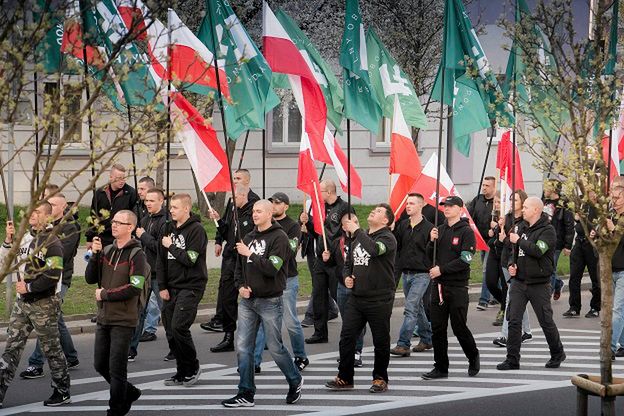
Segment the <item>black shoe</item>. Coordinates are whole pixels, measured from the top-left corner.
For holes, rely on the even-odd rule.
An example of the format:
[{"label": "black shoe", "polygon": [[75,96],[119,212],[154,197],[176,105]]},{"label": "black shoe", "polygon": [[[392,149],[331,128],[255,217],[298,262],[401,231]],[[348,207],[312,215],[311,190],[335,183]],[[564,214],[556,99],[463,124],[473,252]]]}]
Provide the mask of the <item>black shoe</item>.
[{"label": "black shoe", "polygon": [[354,367],[359,368],[360,368],[364,365],[363,364],[361,356],[361,352],[356,352],[355,354],[354,363]]},{"label": "black shoe", "polygon": [[330,313],[328,317],[328,321],[331,321],[338,318],[339,314],[337,313]]},{"label": "black shoe", "polygon": [[26,370],[20,373],[19,376],[24,379],[35,379],[44,377],[44,370],[41,368],[34,366],[29,366]]},{"label": "black shoe", "polygon": [[139,339],[139,342],[147,342],[154,341],[157,339],[157,335],[155,333],[143,332],[143,333]]},{"label": "black shoe", "polygon": [[529,341],[532,340],[533,337],[532,334],[528,333],[523,333],[521,338],[521,342],[524,343]]},{"label": "black shoe", "polygon": [[311,318],[306,317],[302,322],[301,320],[301,326],[305,328],[310,327],[312,327],[314,324],[314,320]]},{"label": "black shoe", "polygon": [[304,370],[309,364],[309,359],[305,358],[297,357],[295,357],[294,362],[295,366],[297,367],[300,372]]},{"label": "black shoe", "polygon": [[253,396],[250,394],[240,393],[230,399],[224,400],[221,403],[222,405],[229,408],[248,407],[252,407],[255,405]]},{"label": "black shoe", "polygon": [[493,340],[493,344],[498,346],[501,347],[506,347],[507,343],[507,341],[506,337],[500,337]]},{"label": "black shoe", "polygon": [[183,379],[180,375],[176,374],[169,378],[164,380],[164,385],[167,386],[179,386],[183,385]]},{"label": "black shoe", "polygon": [[222,341],[214,347],[210,347],[210,351],[214,353],[223,352],[234,351],[234,333],[232,332],[226,332]]},{"label": "black shoe", "polygon": [[566,355],[565,352],[562,352],[556,356],[552,357],[551,358],[545,365],[546,368],[559,368],[562,362],[566,359]]},{"label": "black shoe", "polygon": [[175,354],[174,356],[173,352],[169,352],[164,358],[163,361],[175,361],[176,359]]},{"label": "black shoe", "polygon": [[599,311],[593,308],[591,308],[587,313],[585,316],[587,318],[598,318],[599,316]]},{"label": "black shoe", "polygon": [[621,348],[618,348],[614,355],[616,357],[624,357],[624,349],[623,347],[619,347]]},{"label": "black shoe", "polygon": [[308,344],[313,344],[328,343],[328,338],[317,335],[312,335],[312,336],[306,339],[305,338],[305,343]]},{"label": "black shoe", "polygon": [[123,414],[127,414],[130,410],[133,402],[137,401],[140,397],[142,393],[142,391],[136,387],[132,386],[132,390],[127,394],[126,399],[125,406],[124,404]]},{"label": "black shoe", "polygon": [[43,403],[44,406],[49,406],[53,407],[58,406],[65,404],[71,403],[71,397],[69,392],[62,392],[55,388],[52,395],[47,399]]},{"label": "black shoe", "polygon": [[577,317],[580,315],[580,311],[575,310],[570,308],[570,309],[562,314],[562,316],[567,317]]},{"label": "black shoe", "polygon": [[80,363],[78,359],[70,361],[67,361],[67,368],[71,370],[72,369],[76,369],[79,367]]},{"label": "black shoe", "polygon": [[91,323],[96,323],[97,321],[97,316],[93,316],[90,320]]},{"label": "black shoe", "polygon": [[425,380],[442,379],[448,378],[448,372],[443,372],[439,370],[435,367],[432,371],[425,373],[421,374],[421,378]]},{"label": "black shoe", "polygon": [[471,378],[475,376],[479,373],[480,369],[480,356],[478,352],[476,356],[476,357],[471,360],[469,360],[468,374]]},{"label": "black shoe", "polygon": [[510,360],[506,360],[501,363],[499,363],[496,367],[497,370],[503,371],[512,370],[516,370],[520,368],[519,364],[515,364],[509,361]]},{"label": "black shoe", "polygon": [[261,374],[261,366],[259,365],[254,367],[254,373],[257,374]]},{"label": "black shoe", "polygon": [[200,328],[211,332],[223,332],[223,324],[220,322],[211,320],[210,322],[200,324]]},{"label": "black shoe", "polygon": [[134,362],[137,356],[137,354],[135,353],[129,353],[128,356],[128,362]]},{"label": "black shoe", "polygon": [[304,382],[303,377],[302,377],[300,382],[296,385],[291,385],[288,392],[286,399],[286,403],[289,404],[293,404],[299,401],[301,397],[301,390]]},{"label": "black shoe", "polygon": [[183,384],[185,387],[189,387],[194,385],[197,384],[200,378],[202,371],[201,367],[198,366],[197,370],[193,374],[189,376],[185,376],[182,380]]}]

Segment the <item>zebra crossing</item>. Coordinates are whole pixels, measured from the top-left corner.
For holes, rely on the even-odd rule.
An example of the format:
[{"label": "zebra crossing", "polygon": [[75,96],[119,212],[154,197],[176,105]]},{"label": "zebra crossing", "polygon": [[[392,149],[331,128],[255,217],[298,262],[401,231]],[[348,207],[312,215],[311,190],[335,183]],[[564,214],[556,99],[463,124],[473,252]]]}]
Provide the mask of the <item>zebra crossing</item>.
[{"label": "zebra crossing", "polygon": [[[559,329],[568,358],[559,369],[545,369],[544,364],[550,357],[545,339],[540,332],[535,331],[532,342],[523,344],[520,370],[498,372],[494,366],[504,359],[505,349],[492,344],[495,333],[475,334],[481,357],[481,371],[477,377],[467,377],[467,361],[455,338],[449,339],[449,357],[451,362],[448,379],[424,381],[419,376],[432,368],[433,352],[414,353],[409,357],[391,357],[389,371],[390,380],[388,393],[370,395],[369,390],[373,360],[373,347],[366,347],[363,352],[363,368],[356,368],[355,391],[335,392],[326,390],[324,383],[336,376],[338,352],[329,352],[310,356],[310,365],[303,373],[305,381],[302,400],[293,405],[286,405],[285,398],[288,387],[278,367],[272,362],[262,363],[262,373],[255,376],[257,388],[254,408],[225,410],[219,402],[236,394],[238,376],[236,367],[217,364],[206,364],[199,384],[190,388],[163,385],[161,373],[166,370],[128,374],[130,378],[144,393],[132,408],[131,414],[161,414],[172,411],[182,415],[200,412],[209,415],[237,414],[248,410],[273,415],[347,415],[413,407],[522,392],[526,392],[570,386],[570,376],[581,373],[599,373],[599,330]],[[26,413],[102,414],[107,409],[108,391],[100,391],[72,396],[72,405],[55,408],[46,408],[37,403],[0,410],[0,415]],[[614,365],[614,375],[624,374],[624,362],[616,361]],[[92,378],[72,381],[76,384],[95,383]]]}]

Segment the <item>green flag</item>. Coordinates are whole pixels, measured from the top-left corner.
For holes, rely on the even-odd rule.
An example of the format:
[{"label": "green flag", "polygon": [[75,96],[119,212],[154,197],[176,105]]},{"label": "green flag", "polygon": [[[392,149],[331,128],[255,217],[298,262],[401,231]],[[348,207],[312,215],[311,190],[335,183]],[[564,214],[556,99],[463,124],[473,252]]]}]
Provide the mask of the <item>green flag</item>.
[{"label": "green flag", "polygon": [[343,118],[343,92],[340,86],[337,78],[329,66],[322,58],[320,54],[306,35],[300,30],[295,21],[290,18],[283,10],[279,10],[275,15],[282,25],[313,71],[314,75],[324,94],[327,108],[327,119],[333,126],[339,129]]},{"label": "green flag", "polygon": [[[236,140],[245,130],[265,128],[265,114],[279,104],[279,99],[271,87],[272,72],[266,61],[231,8],[230,3],[226,0],[206,0],[206,7],[207,13],[211,13],[215,28],[211,27],[209,15],[205,16],[200,26],[197,36],[214,54],[213,36],[216,32],[218,49],[217,55],[219,67],[225,69],[231,98],[230,102],[224,101],[224,110],[229,138]],[[207,92],[197,91],[190,87],[193,92],[206,94]]]},{"label": "green flag", "polygon": [[369,27],[366,37],[368,68],[371,85],[382,110],[383,116],[393,118],[395,95],[398,95],[400,106],[407,124],[421,129],[427,127],[427,120],[412,83],[380,40],[373,30]]},{"label": "green flag", "polygon": [[[460,0],[446,0],[445,11],[443,54],[431,95],[433,99],[452,107],[454,144],[458,150],[466,156],[469,156],[470,142],[469,134],[482,130],[490,126],[492,121],[497,120],[500,126],[512,126],[514,120],[504,96],[491,69],[468,16]],[[444,95],[442,98],[442,79],[444,77]]]},{"label": "green flag", "polygon": [[382,115],[380,106],[372,89],[368,72],[368,61],[365,32],[359,8],[358,0],[346,0],[345,25],[341,48],[340,63],[343,68],[344,108],[345,117],[353,120],[372,132],[378,134]]},{"label": "green flag", "polygon": [[[553,82],[556,78],[556,61],[546,37],[537,25],[532,21],[529,9],[525,0],[516,0],[516,29],[525,32],[520,38],[515,37],[511,49],[506,71],[506,81],[502,86],[504,94],[510,97],[514,96],[518,111],[528,116],[533,124],[540,129],[549,140],[555,142],[559,134],[560,126],[570,120],[564,106],[557,97],[557,92],[553,90]],[[532,62],[528,67],[525,62]],[[519,39],[525,39],[524,43]]]}]

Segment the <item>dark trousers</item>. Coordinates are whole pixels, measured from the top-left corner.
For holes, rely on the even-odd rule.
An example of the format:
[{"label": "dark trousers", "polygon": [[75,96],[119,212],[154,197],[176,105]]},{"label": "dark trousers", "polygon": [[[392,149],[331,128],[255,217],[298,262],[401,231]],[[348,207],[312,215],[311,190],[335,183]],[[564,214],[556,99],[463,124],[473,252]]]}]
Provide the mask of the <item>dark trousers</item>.
[{"label": "dark trousers", "polygon": [[507,346],[507,360],[514,364],[519,364],[522,330],[522,318],[528,302],[530,302],[549,346],[551,356],[555,357],[563,353],[563,346],[560,340],[559,332],[553,319],[553,312],[550,301],[551,297],[551,290],[550,283],[536,284],[528,285],[522,281],[513,279],[509,291],[508,319],[509,323]]},{"label": "dark trousers", "polygon": [[223,258],[221,268],[221,274],[218,291],[218,296],[221,301],[222,320],[224,332],[233,332],[236,330],[236,326],[238,305],[238,291],[235,284],[234,277],[234,273],[237,257],[233,257]]},{"label": "dark trousers", "polygon": [[440,371],[448,373],[449,364],[448,351],[448,337],[447,332],[449,319],[450,319],[451,327],[460,344],[465,355],[470,360],[475,359],[478,354],[478,350],[475,341],[471,332],[466,325],[467,321],[467,314],[469,302],[467,287],[456,287],[445,285],[442,286],[444,302],[440,305],[439,295],[437,286],[433,287],[431,293],[431,304],[430,308],[432,329],[432,340],[434,352],[434,367]]},{"label": "dark trousers", "polygon": [[127,381],[127,376],[128,350],[133,334],[134,328],[111,325],[104,325],[98,324],[96,329],[94,351],[94,369],[110,384],[110,397],[109,402],[110,414],[115,415],[122,415],[126,414],[125,406],[127,397],[137,388]]},{"label": "dark trousers", "polygon": [[488,290],[491,294],[501,305],[501,310],[505,311],[505,307],[507,292],[507,285],[504,277],[500,258],[491,252],[490,253],[487,258],[485,273],[486,279],[486,283]]},{"label": "dark trousers", "polygon": [[174,353],[176,360],[177,374],[180,378],[193,375],[197,371],[199,364],[194,343],[191,335],[190,328],[194,321],[197,313],[197,307],[203,295],[203,291],[184,289],[169,289],[170,300],[164,302],[162,313],[163,321],[170,350]]},{"label": "dark trousers", "polygon": [[315,331],[314,335],[326,338],[328,337],[328,327],[327,327],[329,311],[329,296],[328,289],[331,294],[332,298],[336,299],[337,281],[335,271],[335,266],[328,266],[322,260],[317,258],[315,262],[312,277],[312,283],[313,289],[312,294],[313,300],[314,322]]},{"label": "dark trousers", "polygon": [[580,313],[581,307],[581,282],[585,268],[587,268],[591,281],[592,285],[591,289],[592,297],[590,301],[590,307],[596,310],[600,311],[601,291],[598,273],[598,259],[591,244],[588,241],[580,242],[578,238],[570,254],[570,272],[569,285],[570,295],[569,300],[570,308]]},{"label": "dark trousers", "polygon": [[388,368],[390,356],[390,319],[394,300],[393,296],[383,300],[371,300],[350,295],[347,301],[339,343],[340,361],[338,369],[340,378],[352,384],[354,377],[354,363],[356,348],[356,342],[368,322],[370,328],[374,346],[374,366],[372,375],[373,379],[382,379],[388,382]]}]

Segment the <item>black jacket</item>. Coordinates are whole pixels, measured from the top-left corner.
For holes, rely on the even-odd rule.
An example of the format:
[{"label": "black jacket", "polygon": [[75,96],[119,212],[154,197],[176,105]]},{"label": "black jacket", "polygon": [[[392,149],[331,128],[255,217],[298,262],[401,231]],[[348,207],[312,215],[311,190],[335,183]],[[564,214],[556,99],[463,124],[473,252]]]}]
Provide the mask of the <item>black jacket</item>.
[{"label": "black jacket", "polygon": [[[220,245],[227,241],[227,232],[229,229],[229,224],[233,223],[233,208],[232,199],[230,198],[227,203],[222,215],[219,221],[219,226],[216,231],[215,238],[215,244]],[[254,191],[250,189],[248,195],[248,203],[252,208],[254,203],[260,199],[260,198]],[[253,229],[253,222],[251,225],[251,229]],[[222,222],[224,226],[221,225]]]},{"label": "black jacket", "polygon": [[388,226],[369,234],[366,230],[359,229],[355,231],[351,245],[352,249],[345,260],[343,276],[346,277],[352,275],[356,278],[351,295],[371,299],[393,299],[395,290],[394,266],[397,244],[396,240]]},{"label": "black jacket", "polygon": [[[342,234],[341,219],[349,210],[349,206],[347,202],[338,197],[337,199],[333,204],[325,203],[325,214],[326,216],[324,222],[325,234],[327,239],[328,249],[331,253],[331,247]],[[310,216],[310,220],[306,223],[306,227],[310,236],[316,236],[316,256],[321,259],[324,248],[323,236],[319,235],[314,232],[313,220]],[[350,212],[354,213],[353,207]]]},{"label": "black jacket", "polygon": [[[78,247],[80,243],[80,229],[74,221],[75,220],[69,219],[61,225],[58,234],[57,233],[63,247],[63,271],[62,282],[70,288],[74,269],[74,259],[77,253]],[[53,223],[53,226],[57,226],[61,222],[62,218]]]},{"label": "black jacket", "polygon": [[[229,205],[229,211],[226,211],[226,217],[218,220],[217,234],[221,236],[220,244],[226,243],[222,253],[223,258],[231,258],[236,256],[235,244],[237,240],[237,230],[235,224],[233,212],[234,205]],[[253,206],[256,200],[249,201],[242,207],[237,209],[238,222],[241,236],[242,237],[246,236],[254,227],[252,216]]]},{"label": "black jacket", "polygon": [[[595,227],[592,226],[593,222],[597,217],[597,213],[595,207],[591,205],[585,205],[580,208],[586,214],[587,218],[587,225],[589,230],[591,230]],[[580,221],[575,221],[575,225],[576,239],[575,237],[576,244],[581,243],[589,243],[589,242],[584,229]]]},{"label": "black jacket", "polygon": [[498,240],[498,234],[496,237],[497,241],[495,243],[496,251],[500,253],[501,261],[501,265],[505,268],[514,263],[515,259],[513,250],[515,250],[517,255],[517,246],[510,244],[509,237],[510,232],[518,233],[522,223],[524,222],[522,216],[516,218],[512,213],[507,213],[505,216],[504,230],[507,235],[503,243]]},{"label": "black jacket", "polygon": [[[111,220],[118,211],[123,210],[134,210],[137,199],[137,192],[130,186],[126,183],[123,188],[118,191],[111,194],[110,185],[106,185],[96,190],[91,203],[91,217],[100,218],[101,223],[104,227],[104,231],[99,235],[104,245],[110,244],[113,240],[111,229]],[[95,229],[91,228],[86,231],[87,242],[92,242],[94,236],[98,235]],[[101,210],[107,210],[110,214],[106,219],[102,218]]]},{"label": "black jacket", "polygon": [[[624,236],[620,241],[613,255],[612,260],[612,272],[620,272],[624,271]],[[615,214],[617,215],[611,220],[617,225],[619,215]]]},{"label": "black jacket", "polygon": [[[169,216],[164,206],[157,214],[148,214],[142,218],[140,226],[146,231],[141,235],[140,240],[148,262],[154,272],[157,268],[158,252],[161,245],[161,239],[166,233],[166,229],[165,229]],[[152,273],[152,278],[156,279],[156,273]]]},{"label": "black jacket", "polygon": [[24,268],[24,274],[20,273],[23,280],[27,285],[28,293],[20,295],[23,301],[27,303],[31,303],[55,295],[58,283],[62,276],[63,266],[63,247],[61,241],[55,236],[51,236],[48,230],[40,232],[35,232],[28,248],[27,258]]},{"label": "black jacket", "polygon": [[[286,286],[287,272],[286,261],[292,254],[288,237],[279,224],[275,220],[267,230],[259,231],[257,227],[243,238],[243,242],[249,247],[252,253],[248,258],[236,263],[236,267],[234,276],[236,287],[248,286],[252,291],[251,296],[257,298],[271,298],[281,296]],[[242,267],[245,268],[246,283],[242,275]]]},{"label": "black jacket", "polygon": [[489,239],[488,232],[490,228],[490,223],[492,220],[492,212],[494,199],[487,199],[483,194],[479,194],[467,205],[467,209],[485,242]]},{"label": "black jacket", "polygon": [[544,211],[548,216],[552,225],[556,233],[556,250],[571,249],[573,244],[574,236],[574,229],[575,223],[573,213],[563,205],[561,199],[554,200],[546,199],[544,201]]},{"label": "black jacket", "polygon": [[430,240],[430,235],[433,225],[427,219],[423,217],[422,221],[413,227],[412,227],[408,216],[408,218],[399,222],[395,227],[394,234],[397,241],[397,257],[396,268],[403,272],[428,272],[432,266],[431,259],[427,254],[427,245]]},{"label": "black jacket", "polygon": [[294,277],[298,275],[296,256],[299,247],[301,236],[301,228],[299,224],[287,215],[286,217],[277,221],[289,238],[289,243],[291,251],[291,254],[286,262],[287,266],[287,277]]},{"label": "black jacket", "polygon": [[536,223],[530,226],[525,220],[519,230],[520,239],[517,244],[518,246],[517,272],[516,279],[523,281],[527,284],[533,284],[548,283],[554,270],[554,254],[556,243],[556,236],[554,228],[550,223],[547,214],[542,213],[541,217]]},{"label": "black jacket", "polygon": [[192,213],[190,218],[179,227],[172,224],[170,232],[173,237],[173,244],[167,249],[161,244],[159,248],[157,271],[159,290],[170,289],[187,289],[204,291],[208,275],[206,261],[206,252],[208,239],[199,217]]},{"label": "black jacket", "polygon": [[[467,286],[470,276],[470,265],[475,253],[476,238],[467,218],[462,218],[450,228],[446,221],[438,228],[437,258],[435,264],[440,267],[441,275],[435,279],[436,282],[451,286]],[[428,255],[433,258],[433,242],[429,241],[427,248]]]},{"label": "black jacket", "polygon": [[142,223],[143,219],[149,215],[147,208],[144,202],[145,201],[140,200],[140,198],[137,198],[135,205],[133,208],[133,211],[137,217],[138,223]]}]

